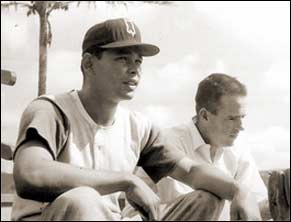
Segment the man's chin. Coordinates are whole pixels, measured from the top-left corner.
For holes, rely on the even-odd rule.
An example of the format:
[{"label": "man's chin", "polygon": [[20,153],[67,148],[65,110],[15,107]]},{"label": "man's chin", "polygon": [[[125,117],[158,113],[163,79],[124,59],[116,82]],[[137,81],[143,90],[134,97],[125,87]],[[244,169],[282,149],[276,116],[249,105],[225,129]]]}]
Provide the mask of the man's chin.
[{"label": "man's chin", "polygon": [[124,95],[123,95],[121,99],[124,100],[129,100],[133,99],[134,95],[134,93],[128,93]]},{"label": "man's chin", "polygon": [[236,140],[231,140],[227,141],[224,145],[225,147],[229,147],[234,145],[234,141]]}]

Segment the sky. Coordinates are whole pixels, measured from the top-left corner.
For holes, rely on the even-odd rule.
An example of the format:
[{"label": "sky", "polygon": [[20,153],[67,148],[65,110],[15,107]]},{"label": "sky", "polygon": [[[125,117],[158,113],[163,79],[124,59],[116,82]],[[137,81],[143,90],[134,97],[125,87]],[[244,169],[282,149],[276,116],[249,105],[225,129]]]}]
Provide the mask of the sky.
[{"label": "sky", "polygon": [[[290,1],[258,2],[254,1],[238,2],[173,2],[171,6],[136,3],[111,7],[103,2],[97,2],[96,8],[82,3],[79,8],[73,4],[68,11],[54,11],[50,16],[53,37],[51,46],[48,51],[47,93],[57,93],[81,88],[82,76],[80,71],[81,45],[86,30],[96,23],[112,18],[126,17],[133,20],[140,27],[143,41],[158,45],[161,51],[157,56],[144,58],[141,82],[133,100],[121,103],[124,107],[140,112],[164,128],[187,122],[194,114],[195,103],[194,99],[198,84],[203,79],[212,73],[222,72],[235,77],[247,86],[248,92],[248,110],[244,125],[245,130],[241,133],[237,142],[243,141],[252,153],[259,169],[284,168],[290,167]],[[30,101],[37,96],[39,20],[37,16],[26,17],[26,9],[20,8],[16,11],[12,8],[1,10],[1,69],[13,70],[18,77],[15,86],[1,85],[1,142],[15,144],[21,114]]]}]

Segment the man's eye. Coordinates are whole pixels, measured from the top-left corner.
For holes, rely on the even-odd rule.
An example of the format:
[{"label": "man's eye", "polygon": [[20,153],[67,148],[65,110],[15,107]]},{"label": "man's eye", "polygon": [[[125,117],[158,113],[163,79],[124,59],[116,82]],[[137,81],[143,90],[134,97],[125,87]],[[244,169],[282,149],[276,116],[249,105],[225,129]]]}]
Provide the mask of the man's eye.
[{"label": "man's eye", "polygon": [[128,61],[127,60],[127,58],[125,57],[119,57],[115,60],[119,61],[124,62]]},{"label": "man's eye", "polygon": [[136,64],[142,65],[140,64],[142,64],[142,60],[136,60]]}]

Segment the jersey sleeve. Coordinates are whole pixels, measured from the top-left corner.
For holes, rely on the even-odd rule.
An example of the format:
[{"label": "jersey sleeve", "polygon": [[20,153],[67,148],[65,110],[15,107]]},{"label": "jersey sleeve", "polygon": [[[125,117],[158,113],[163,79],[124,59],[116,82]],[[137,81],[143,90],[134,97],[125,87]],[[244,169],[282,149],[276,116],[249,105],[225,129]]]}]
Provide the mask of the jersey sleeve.
[{"label": "jersey sleeve", "polygon": [[146,144],[142,151],[138,162],[138,166],[141,166],[144,170],[150,177],[156,183],[162,178],[170,174],[175,167],[178,162],[185,156],[181,151],[172,147],[170,148],[167,144],[165,138],[165,134],[161,132],[161,130],[157,127],[152,125],[150,131],[148,139]]},{"label": "jersey sleeve", "polygon": [[39,140],[47,145],[47,149],[51,154],[54,159],[56,159],[67,139],[68,131],[67,126],[64,115],[60,109],[52,102],[48,100],[44,99],[37,99],[31,102],[22,115],[19,128],[18,136],[13,156],[14,159],[16,153],[19,149],[23,143],[32,140]]}]

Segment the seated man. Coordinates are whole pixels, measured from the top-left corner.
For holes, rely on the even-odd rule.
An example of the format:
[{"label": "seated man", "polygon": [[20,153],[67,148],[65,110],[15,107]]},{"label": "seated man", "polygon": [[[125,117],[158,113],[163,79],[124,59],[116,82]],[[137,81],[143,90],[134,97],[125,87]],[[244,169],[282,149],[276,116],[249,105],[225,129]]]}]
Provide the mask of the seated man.
[{"label": "seated man", "polygon": [[[253,194],[263,210],[262,215],[265,219],[270,217],[266,200],[268,196],[266,188],[257,169],[253,159],[245,147],[236,147],[234,143],[240,131],[244,129],[242,123],[246,113],[246,101],[247,92],[245,86],[234,78],[224,74],[212,74],[203,80],[199,85],[196,97],[196,110],[197,116],[193,117],[188,124],[177,126],[170,129],[166,132],[167,143],[183,152],[197,164],[209,164],[223,171],[234,179],[240,184],[246,185]],[[193,191],[192,188],[182,183],[171,178],[164,178],[158,184],[158,191],[163,202],[169,202],[182,195]],[[233,201],[229,214],[229,202],[227,201],[219,220],[240,219],[232,210],[235,204]]]},{"label": "seated man", "polygon": [[[226,174],[209,165],[197,164],[178,151],[170,149],[164,145],[162,134],[151,122],[137,113],[122,108],[119,103],[124,100],[132,99],[139,82],[141,65],[144,56],[153,56],[159,52],[159,48],[153,45],[142,43],[139,29],[133,22],[126,19],[113,19],[95,25],[86,32],[82,47],[81,69],[83,76],[83,84],[81,90],[76,90],[53,96],[42,96],[33,101],[24,112],[19,129],[19,134],[14,154],[14,177],[17,194],[12,214],[12,220],[75,220],[79,221],[102,220],[123,220],[118,200],[120,192],[124,193],[130,204],[135,207],[145,219],[156,220],[215,220],[219,215],[224,198],[234,201],[235,205],[234,212],[246,220],[253,220],[260,219],[259,211],[253,198],[246,189]],[[170,176],[196,189],[203,189],[188,194],[175,200],[170,204],[161,206],[159,197],[140,179],[132,173],[137,165],[142,167],[156,183],[164,176]]]}]

